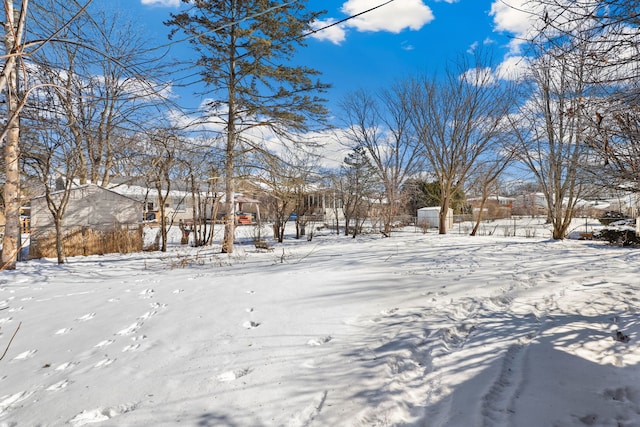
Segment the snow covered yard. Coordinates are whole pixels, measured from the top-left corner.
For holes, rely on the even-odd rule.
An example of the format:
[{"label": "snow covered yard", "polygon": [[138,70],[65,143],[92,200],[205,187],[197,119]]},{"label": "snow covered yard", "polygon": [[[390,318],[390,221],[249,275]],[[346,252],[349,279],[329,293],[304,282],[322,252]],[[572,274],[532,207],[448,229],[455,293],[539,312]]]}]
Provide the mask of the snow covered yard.
[{"label": "snow covered yard", "polygon": [[522,426],[640,426],[640,294],[640,251],[587,241],[552,241],[536,238],[423,234],[407,230],[388,238],[318,236],[311,242],[288,241],[271,252],[258,252],[251,245],[241,246],[231,258],[209,249],[173,248],[166,254],[151,253],[74,258],[61,267],[49,260],[20,263],[17,271],[0,272],[0,345],[3,351],[18,325],[22,324],[0,367],[0,426],[79,426],[95,423],[105,426]]}]

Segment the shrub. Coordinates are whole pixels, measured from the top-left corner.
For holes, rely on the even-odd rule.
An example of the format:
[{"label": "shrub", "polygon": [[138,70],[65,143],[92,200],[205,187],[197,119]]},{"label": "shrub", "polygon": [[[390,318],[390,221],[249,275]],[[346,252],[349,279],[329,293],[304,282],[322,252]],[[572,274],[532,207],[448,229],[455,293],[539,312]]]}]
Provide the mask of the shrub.
[{"label": "shrub", "polygon": [[615,211],[606,211],[599,219],[599,220],[603,225],[607,226],[615,222],[616,222],[627,219],[627,218],[623,213]]},{"label": "shrub", "polygon": [[610,244],[620,246],[633,246],[640,245],[640,236],[637,235],[635,229],[631,224],[632,220],[623,220],[614,222],[608,227],[594,233],[594,238],[608,241]]}]

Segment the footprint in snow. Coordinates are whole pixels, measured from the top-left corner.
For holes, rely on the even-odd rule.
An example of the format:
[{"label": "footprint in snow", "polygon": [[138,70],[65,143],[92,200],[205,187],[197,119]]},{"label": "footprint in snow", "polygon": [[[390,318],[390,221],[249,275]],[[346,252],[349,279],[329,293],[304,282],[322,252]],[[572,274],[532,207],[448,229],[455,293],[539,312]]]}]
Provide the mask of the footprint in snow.
[{"label": "footprint in snow", "polygon": [[14,405],[30,397],[34,393],[32,390],[31,392],[23,391],[24,392],[19,392],[12,395],[8,395],[6,396],[0,397],[0,416],[1,416]]},{"label": "footprint in snow", "polygon": [[67,387],[70,383],[68,380],[62,380],[46,388],[47,391],[59,391]]},{"label": "footprint in snow", "polygon": [[74,427],[78,427],[90,424],[103,422],[122,414],[135,410],[138,404],[125,404],[112,407],[100,408],[89,410],[85,410],[67,422]]},{"label": "footprint in snow", "polygon": [[138,331],[142,325],[144,323],[140,322],[136,322],[131,325],[124,329],[123,329],[116,333],[116,335],[124,336],[125,335],[132,335]]},{"label": "footprint in snow", "polygon": [[94,311],[93,313],[89,313],[76,319],[76,321],[86,321],[90,320],[94,318],[96,314]]},{"label": "footprint in snow", "polygon": [[22,353],[21,353],[12,359],[15,360],[24,360],[28,359],[32,357],[36,354],[37,350],[30,350]]},{"label": "footprint in snow", "polygon": [[306,345],[311,346],[320,346],[329,342],[332,340],[332,336],[326,336],[322,337],[316,338],[308,340]]},{"label": "footprint in snow", "polygon": [[108,366],[114,362],[115,362],[115,359],[112,359],[106,358],[101,360],[93,366],[95,367],[93,368],[99,368]]},{"label": "footprint in snow", "polygon": [[136,351],[140,346],[140,344],[132,344],[127,346],[122,349],[122,352],[129,352]]},{"label": "footprint in snow", "polygon": [[55,368],[55,371],[63,371],[71,368],[77,364],[76,362],[68,362],[64,363]]},{"label": "footprint in snow", "polygon": [[93,347],[95,348],[100,348],[105,347],[115,342],[113,341],[115,340],[104,340]]},{"label": "footprint in snow", "polygon": [[231,382],[236,380],[237,379],[247,375],[251,372],[251,369],[247,368],[243,369],[241,369],[230,371],[225,372],[220,374],[217,376],[217,380],[221,382]]},{"label": "footprint in snow", "polygon": [[243,323],[243,327],[247,329],[252,329],[256,328],[261,325],[260,324],[259,322],[249,321]]},{"label": "footprint in snow", "polygon": [[139,293],[139,295],[144,299],[148,299],[153,297],[155,292],[153,289],[146,289]]}]

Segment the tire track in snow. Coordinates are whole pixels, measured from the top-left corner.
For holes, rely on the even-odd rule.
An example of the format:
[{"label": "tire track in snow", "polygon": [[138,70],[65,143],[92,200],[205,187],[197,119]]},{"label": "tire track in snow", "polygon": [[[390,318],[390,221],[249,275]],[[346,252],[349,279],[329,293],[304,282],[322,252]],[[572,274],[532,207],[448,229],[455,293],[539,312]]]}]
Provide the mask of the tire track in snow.
[{"label": "tire track in snow", "polygon": [[510,345],[502,357],[502,365],[496,378],[487,392],[482,398],[481,404],[482,426],[487,427],[508,427],[512,425],[512,417],[515,413],[514,409],[516,400],[522,389],[526,379],[524,369],[529,348],[529,344],[542,332],[547,314],[551,308],[555,307],[557,303],[557,294],[544,296],[542,303],[536,304],[527,319],[532,319],[531,326],[535,326],[534,330],[519,339],[517,343]]},{"label": "tire track in snow", "polygon": [[513,408],[526,380],[524,371],[529,345],[543,330],[549,311],[557,307],[557,299],[565,294],[561,291],[543,297],[540,302],[532,306],[521,306],[515,296],[517,292],[534,287],[535,283],[527,274],[513,278],[515,283],[502,287],[499,293],[489,296],[461,299],[448,305],[441,310],[441,314],[452,323],[441,327],[437,332],[440,338],[440,347],[434,355],[434,373],[429,380],[431,389],[425,400],[427,409],[423,422],[430,426],[447,426],[459,421],[456,393],[447,393],[448,387],[440,384],[441,376],[438,371],[447,366],[458,364],[467,345],[476,345],[473,338],[479,333],[481,341],[493,342],[494,338],[490,331],[497,318],[502,322],[517,322],[518,326],[512,328],[515,335],[512,343],[502,353],[494,380],[479,401],[479,412],[475,419],[476,425],[490,427],[508,427],[512,425]]},{"label": "tire track in snow", "polygon": [[509,422],[510,414],[513,413],[512,404],[516,395],[516,390],[519,389],[522,379],[522,364],[523,356],[526,350],[526,346],[522,344],[513,344],[508,349],[504,355],[501,369],[499,374],[487,393],[482,397],[482,406],[481,411],[483,419],[482,425],[486,427],[509,426]]}]

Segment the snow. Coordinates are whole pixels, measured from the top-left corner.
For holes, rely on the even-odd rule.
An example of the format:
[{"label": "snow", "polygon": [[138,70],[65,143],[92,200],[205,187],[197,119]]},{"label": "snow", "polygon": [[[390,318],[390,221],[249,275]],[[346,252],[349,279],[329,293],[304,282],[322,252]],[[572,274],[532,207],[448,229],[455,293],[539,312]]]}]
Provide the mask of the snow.
[{"label": "snow", "polygon": [[355,238],[319,234],[311,242],[288,239],[270,252],[258,251],[251,244],[239,245],[232,256],[224,256],[212,248],[191,248],[172,245],[169,252],[70,258],[63,266],[50,259],[18,263],[18,270],[0,272],[0,353],[20,327],[0,366],[0,426],[146,426],[521,426],[640,426],[640,307],[639,292],[640,252],[593,241],[551,241],[541,227],[534,233],[519,224],[520,238],[497,232],[476,238],[454,233],[444,236],[407,227],[388,238],[372,235]]}]

